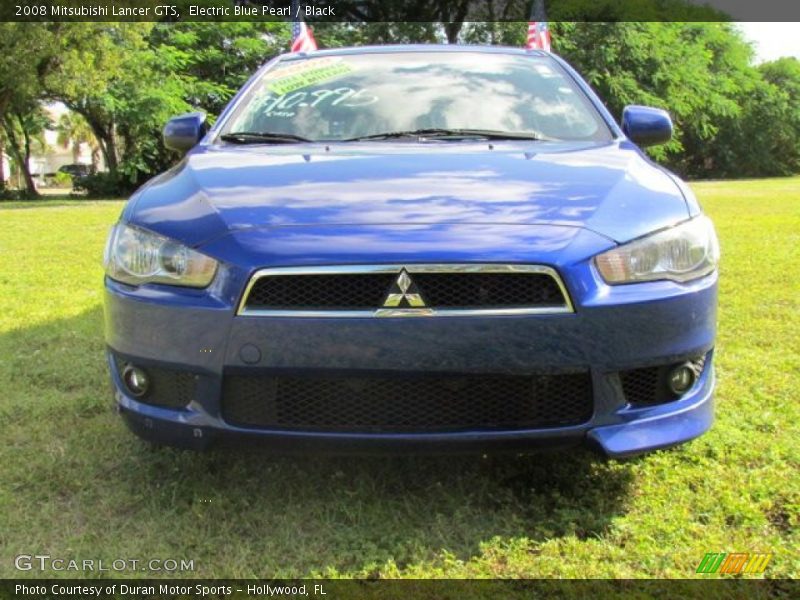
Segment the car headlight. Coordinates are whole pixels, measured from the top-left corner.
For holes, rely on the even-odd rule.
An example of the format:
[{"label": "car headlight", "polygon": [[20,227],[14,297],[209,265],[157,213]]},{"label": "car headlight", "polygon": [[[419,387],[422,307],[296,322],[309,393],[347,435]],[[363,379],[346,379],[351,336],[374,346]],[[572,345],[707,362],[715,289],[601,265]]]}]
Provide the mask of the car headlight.
[{"label": "car headlight", "polygon": [[681,224],[620,246],[595,257],[595,263],[603,279],[610,284],[617,284],[657,280],[670,280],[678,282],[685,282],[707,275],[715,269],[719,259],[719,247],[716,234],[712,223],[706,216],[700,216]]},{"label": "car headlight", "polygon": [[208,286],[213,279],[218,265],[217,261],[186,246],[167,238],[140,228],[119,223],[112,230],[107,243],[104,255],[104,265],[106,274],[112,279],[132,285],[155,283],[202,288]]}]

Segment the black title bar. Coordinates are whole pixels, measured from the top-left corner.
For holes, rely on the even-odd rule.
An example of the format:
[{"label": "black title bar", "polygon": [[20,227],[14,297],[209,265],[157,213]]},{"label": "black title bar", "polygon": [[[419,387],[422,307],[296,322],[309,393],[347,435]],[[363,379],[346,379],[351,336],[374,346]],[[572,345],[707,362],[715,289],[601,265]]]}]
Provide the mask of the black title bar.
[{"label": "black title bar", "polygon": [[62,600],[122,598],[130,599],[187,600],[192,599],[307,598],[313,600],[382,600],[401,599],[406,600],[500,598],[504,600],[526,600],[532,598],[603,598],[609,600],[620,600],[630,598],[724,598],[753,600],[798,597],[798,582],[794,580],[730,579],[715,578],[694,580],[392,580],[341,580],[303,579],[295,580],[149,579],[34,579],[0,580],[0,598],[21,600],[46,598]]},{"label": "black title bar", "polygon": [[[168,0],[3,0],[0,6],[0,21],[34,22],[39,21],[194,21],[303,20],[310,23],[321,22],[369,23],[374,22],[447,22],[477,21],[481,22],[526,21],[531,19],[533,0],[299,0]],[[800,2],[790,0],[545,0],[547,19],[554,21],[596,22],[633,21],[800,21]]]}]

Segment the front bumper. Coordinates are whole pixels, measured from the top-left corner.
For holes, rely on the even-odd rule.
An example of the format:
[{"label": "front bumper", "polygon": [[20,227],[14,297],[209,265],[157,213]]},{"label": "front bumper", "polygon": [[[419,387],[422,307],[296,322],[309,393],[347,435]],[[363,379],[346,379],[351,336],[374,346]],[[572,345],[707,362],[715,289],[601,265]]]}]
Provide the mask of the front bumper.
[{"label": "front bumper", "polygon": [[160,408],[137,402],[121,392],[119,384],[115,383],[116,407],[130,429],[145,440],[179,447],[203,449],[216,442],[234,441],[247,444],[257,442],[278,450],[294,453],[312,452],[357,453],[408,453],[413,452],[434,453],[459,452],[470,453],[525,452],[541,448],[554,448],[584,445],[613,458],[623,458],[681,444],[700,436],[710,428],[714,419],[713,398],[714,379],[713,367],[709,365],[694,394],[659,410],[618,411],[619,423],[595,426],[591,423],[580,427],[534,430],[464,432],[441,434],[370,434],[301,432],[242,429],[234,427],[198,408],[177,411]]},{"label": "front bumper", "polygon": [[[204,446],[224,438],[257,439],[294,451],[321,448],[348,451],[522,451],[540,446],[587,444],[617,458],[680,444],[706,432],[713,420],[713,348],[715,332],[717,283],[715,274],[688,284],[657,282],[615,287],[605,286],[586,264],[560,268],[577,310],[574,314],[459,318],[379,319],[256,317],[235,316],[235,307],[246,276],[234,273],[207,291],[178,291],[161,286],[134,288],[106,280],[106,327],[110,367],[118,408],[130,427],[145,438],[176,445]],[[429,373],[516,375],[563,372],[581,368],[591,372],[594,401],[593,416],[582,425],[506,431],[463,431],[444,433],[389,433],[297,431],[244,428],[225,422],[220,404],[225,374],[232,370],[277,373],[391,373],[395,375]],[[627,401],[620,382],[619,371],[675,363],[707,354],[706,365],[693,388],[679,399],[651,406],[634,406]],[[190,403],[185,408],[173,409],[139,402],[124,392],[114,356],[136,364],[190,369],[197,381]],[[259,361],[252,363],[252,347],[258,348]]]}]

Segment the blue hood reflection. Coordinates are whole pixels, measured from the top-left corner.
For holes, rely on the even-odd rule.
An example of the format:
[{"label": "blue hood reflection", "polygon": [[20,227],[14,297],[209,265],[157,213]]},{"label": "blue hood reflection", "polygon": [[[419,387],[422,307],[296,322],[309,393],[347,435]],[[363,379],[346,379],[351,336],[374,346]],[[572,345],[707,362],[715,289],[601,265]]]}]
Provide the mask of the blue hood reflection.
[{"label": "blue hood reflection", "polygon": [[234,230],[307,226],[370,227],[386,225],[549,225],[584,228],[621,243],[689,218],[688,207],[678,187],[665,171],[651,164],[630,142],[598,143],[514,142],[456,142],[404,143],[368,142],[342,144],[227,146],[212,145],[196,147],[178,166],[152,181],[138,192],[126,210],[126,219],[192,245],[203,244]]}]

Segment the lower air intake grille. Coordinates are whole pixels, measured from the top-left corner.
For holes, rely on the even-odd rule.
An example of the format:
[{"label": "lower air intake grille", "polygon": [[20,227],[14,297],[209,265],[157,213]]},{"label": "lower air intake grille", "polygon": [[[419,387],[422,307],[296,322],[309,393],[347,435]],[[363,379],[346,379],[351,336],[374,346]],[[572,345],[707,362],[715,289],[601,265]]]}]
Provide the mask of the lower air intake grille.
[{"label": "lower air intake grille", "polygon": [[[135,399],[140,402],[167,408],[184,408],[194,399],[197,381],[194,374],[190,372],[159,367],[145,366],[141,368],[146,372],[149,382],[149,388],[144,396]],[[128,363],[118,357],[114,358],[120,374]]]},{"label": "lower air intake grille", "polygon": [[[626,401],[631,404],[638,405],[654,405],[672,401],[678,398],[668,387],[667,379],[669,371],[677,365],[673,364],[621,371],[619,375]],[[706,359],[705,355],[689,361],[698,379],[704,368]]]},{"label": "lower air intake grille", "polygon": [[289,430],[343,432],[438,432],[465,430],[510,430],[578,425],[589,420],[593,413],[591,378],[587,373],[514,377],[503,376],[412,378],[356,378],[282,377],[239,375],[225,375],[222,408],[225,421],[237,426]]}]

